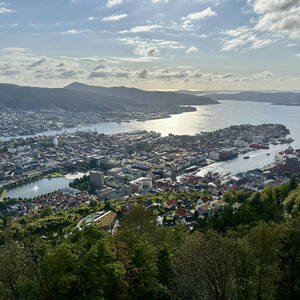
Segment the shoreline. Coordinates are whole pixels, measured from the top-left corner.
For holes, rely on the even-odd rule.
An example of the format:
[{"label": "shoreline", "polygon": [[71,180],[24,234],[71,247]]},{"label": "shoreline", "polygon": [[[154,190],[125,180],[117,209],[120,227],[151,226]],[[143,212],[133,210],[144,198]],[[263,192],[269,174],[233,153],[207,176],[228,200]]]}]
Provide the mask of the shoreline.
[{"label": "shoreline", "polygon": [[[49,129],[46,131],[37,131],[31,134],[22,134],[8,135],[10,136],[4,135],[0,135],[0,141],[7,141],[15,139],[25,138],[29,138],[37,136],[41,136],[46,135],[51,132],[57,131],[62,133],[69,130],[79,130],[83,127],[88,126],[96,126],[100,124],[115,123],[120,123],[141,122],[171,118],[174,115],[179,115],[185,113],[194,112],[198,110],[194,107],[199,105],[180,106],[180,108],[185,108],[180,111],[167,113],[162,112],[159,116],[151,116],[152,112],[149,117],[145,116],[140,118],[122,118],[124,119],[117,118],[105,119],[95,123],[94,122],[90,123],[81,123],[73,127],[65,127],[58,129]],[[55,136],[58,134],[50,134],[47,136]],[[215,103],[213,104],[207,104],[210,105],[216,105],[221,103]],[[198,106],[204,106],[203,104]]]},{"label": "shoreline", "polygon": [[[67,170],[65,165],[64,167],[63,164],[60,168],[56,168],[39,174],[27,174],[25,178],[19,179],[19,180],[3,186],[2,185],[1,189],[6,189],[8,192],[16,188],[24,186],[38,181],[44,179],[48,179],[59,178],[63,177],[69,180],[69,178],[66,178],[66,174],[75,174],[71,170]],[[223,163],[232,161],[239,157],[241,157],[248,153],[254,153],[267,148],[257,148],[251,147],[251,143],[247,146],[238,145],[234,148],[226,148],[227,150],[217,158],[213,158],[212,155],[214,153],[222,153],[223,150],[219,147],[213,147],[211,150],[209,147],[210,155],[205,157],[205,158],[208,163],[211,159],[212,164],[217,163]],[[265,130],[272,125],[276,125],[283,128],[281,130],[280,136],[267,136],[265,141],[265,145],[273,144],[275,146],[272,142],[276,141],[280,142],[281,146],[285,145],[290,144],[291,140],[287,137],[290,133],[288,129],[284,125],[276,124],[264,124],[255,126],[248,124],[237,126],[232,126],[224,128],[221,131],[228,136],[231,136],[231,131],[240,130],[238,131],[246,130],[250,132],[253,128],[261,127],[260,131],[261,130]],[[203,133],[204,137],[208,135],[212,138],[218,138],[220,134],[219,133],[220,131],[215,131],[211,133]],[[84,168],[72,170],[83,174],[91,169],[87,166]],[[178,169],[177,171],[185,172],[185,169]],[[208,164],[201,167],[204,169],[210,165]],[[12,198],[5,198],[8,199],[14,199]]]}]

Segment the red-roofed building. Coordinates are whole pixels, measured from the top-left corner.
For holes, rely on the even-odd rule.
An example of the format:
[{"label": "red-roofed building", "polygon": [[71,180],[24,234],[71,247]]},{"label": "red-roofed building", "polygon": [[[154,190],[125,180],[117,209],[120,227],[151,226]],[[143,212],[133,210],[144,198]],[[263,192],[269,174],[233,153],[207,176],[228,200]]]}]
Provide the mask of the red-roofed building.
[{"label": "red-roofed building", "polygon": [[173,198],[169,200],[164,203],[164,207],[168,209],[169,209],[176,206],[177,204],[177,200],[174,198]]},{"label": "red-roofed building", "polygon": [[205,197],[204,195],[201,199],[204,204],[209,202],[210,201],[209,197],[205,195]]},{"label": "red-roofed building", "polygon": [[179,217],[183,217],[186,216],[187,212],[187,210],[183,208],[181,208],[177,210],[176,213]]},{"label": "red-roofed building", "polygon": [[131,203],[128,203],[124,204],[121,208],[121,212],[124,214],[128,214],[131,209],[133,208],[133,204]]}]

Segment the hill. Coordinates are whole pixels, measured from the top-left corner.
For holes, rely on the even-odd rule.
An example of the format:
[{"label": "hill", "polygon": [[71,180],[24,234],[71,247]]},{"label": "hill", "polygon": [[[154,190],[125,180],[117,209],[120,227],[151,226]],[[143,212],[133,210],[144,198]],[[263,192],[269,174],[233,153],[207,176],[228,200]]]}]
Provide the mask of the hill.
[{"label": "hill", "polygon": [[[76,226],[81,219],[107,209],[114,211],[119,200],[103,202],[94,202],[69,210],[61,210],[54,213],[49,205],[41,213],[13,220],[6,214],[0,215],[0,299],[102,299],[163,299],[167,300],[190,299],[300,299],[300,227],[299,204],[300,186],[291,182],[284,185],[255,193],[232,191],[227,192],[223,198],[229,205],[221,212],[212,217],[200,218],[194,231],[190,233],[180,225],[171,229],[156,224],[157,215],[137,203],[144,203],[146,199],[155,199],[159,196],[169,200],[170,194],[144,195],[131,200],[135,200],[134,207],[125,215],[120,216],[118,229],[112,234],[101,228],[99,223]],[[177,199],[192,199],[192,194],[179,192],[171,195]],[[293,205],[292,214],[287,214]]]},{"label": "hill", "polygon": [[267,102],[276,105],[277,105],[300,106],[300,93],[290,92],[240,92],[238,93],[231,93],[209,94],[209,97],[212,97],[214,99],[245,101],[262,102]]},{"label": "hill", "polygon": [[58,109],[62,109],[68,111],[117,111],[121,111],[129,107],[140,107],[139,103],[133,100],[129,100],[125,103],[122,99],[113,96],[91,93],[75,90],[60,88],[55,88],[53,89],[47,88],[29,87],[7,84],[0,84],[0,106],[6,108],[26,110]]},{"label": "hill", "polygon": [[133,88],[127,88],[123,86],[119,87],[113,87],[107,88],[105,87],[91,86],[75,82],[65,87],[68,90],[72,90],[88,92],[121,98],[127,101],[134,100],[140,103],[151,105],[202,105],[217,104],[218,102],[207,97],[198,97],[194,95],[190,95],[173,92],[151,91],[147,91],[139,89]]},{"label": "hill", "polygon": [[157,105],[163,107],[185,105],[202,105],[219,103],[217,101],[204,97],[199,97],[176,93],[160,92],[150,92],[122,87],[110,88],[97,87],[89,86],[77,83],[73,83],[65,88],[44,88],[21,86],[10,84],[0,84],[0,107],[5,108],[28,110],[59,109],[77,112],[86,111],[116,112],[125,110],[138,111],[143,111],[148,108],[148,111],[155,107],[157,111]]},{"label": "hill", "polygon": [[192,91],[178,91],[178,93],[185,93],[191,95],[204,94],[210,98],[216,100],[228,100],[245,101],[260,102],[264,102],[271,103],[275,105],[300,106],[300,92],[259,92],[255,91],[235,92],[219,92],[221,93],[214,92]]}]

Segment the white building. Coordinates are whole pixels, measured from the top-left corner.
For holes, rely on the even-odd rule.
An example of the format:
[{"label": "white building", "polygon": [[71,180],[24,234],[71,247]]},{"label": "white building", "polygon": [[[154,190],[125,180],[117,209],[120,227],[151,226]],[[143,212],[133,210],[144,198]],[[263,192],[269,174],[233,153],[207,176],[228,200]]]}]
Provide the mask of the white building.
[{"label": "white building", "polygon": [[58,144],[58,139],[59,138],[55,137],[53,139],[53,144],[54,146],[58,146],[59,142]]},{"label": "white building", "polygon": [[236,140],[234,144],[235,147],[242,148],[248,147],[248,143],[243,140]]},{"label": "white building", "polygon": [[138,191],[140,191],[146,189],[152,189],[152,178],[148,177],[141,177],[137,179],[130,182],[130,184],[136,187],[137,187]]}]

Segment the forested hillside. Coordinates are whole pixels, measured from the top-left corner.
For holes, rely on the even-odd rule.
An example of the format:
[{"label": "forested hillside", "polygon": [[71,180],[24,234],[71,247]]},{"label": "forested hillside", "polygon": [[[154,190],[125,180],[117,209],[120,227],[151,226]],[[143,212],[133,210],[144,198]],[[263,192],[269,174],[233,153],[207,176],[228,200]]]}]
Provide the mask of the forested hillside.
[{"label": "forested hillside", "polygon": [[124,99],[125,104],[128,100],[132,101],[133,100],[140,104],[142,103],[146,105],[203,105],[218,104],[217,100],[213,100],[208,97],[204,96],[189,95],[184,93],[169,92],[161,91],[147,91],[135,88],[128,88],[123,86],[119,87],[111,87],[109,88],[97,86],[91,86],[75,82],[65,87],[66,90],[78,91],[110,96],[119,98]]},{"label": "forested hillside", "polygon": [[43,88],[23,86],[8,84],[0,84],[0,108],[6,108],[22,110],[32,110],[61,109],[67,111],[77,112],[88,111],[117,112],[129,110],[136,111],[144,111],[153,108],[158,105],[162,107],[164,106],[195,105],[205,105],[218,103],[217,101],[204,97],[199,97],[190,95],[165,92],[152,92],[122,87],[109,88],[89,86],[77,83],[73,83],[65,88]]},{"label": "forested hillside", "polygon": [[[82,206],[69,211],[62,211],[55,213],[48,207],[40,214],[25,217],[14,221],[4,214],[1,218],[0,275],[0,299],[242,299],[300,299],[300,187],[293,178],[290,183],[256,193],[233,191],[226,193],[223,198],[229,204],[222,213],[211,218],[200,220],[193,232],[188,232],[187,227],[178,226],[172,229],[158,226],[151,212],[147,211],[142,204],[147,197],[136,198],[136,206],[125,216],[120,216],[120,228],[113,236],[91,225],[80,231],[74,227],[81,218],[102,208],[115,210],[117,201],[103,203],[93,202],[88,206]],[[174,193],[174,197],[192,197],[186,193]]]}]

